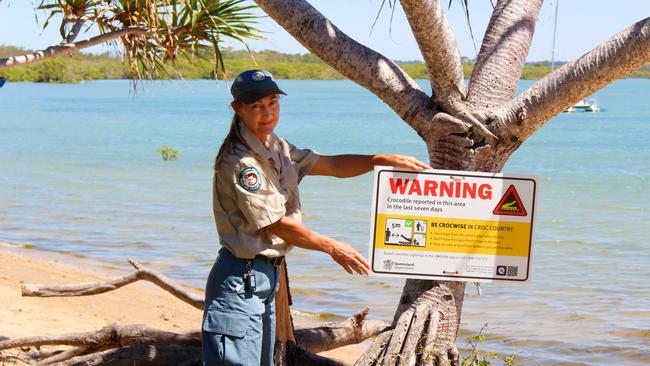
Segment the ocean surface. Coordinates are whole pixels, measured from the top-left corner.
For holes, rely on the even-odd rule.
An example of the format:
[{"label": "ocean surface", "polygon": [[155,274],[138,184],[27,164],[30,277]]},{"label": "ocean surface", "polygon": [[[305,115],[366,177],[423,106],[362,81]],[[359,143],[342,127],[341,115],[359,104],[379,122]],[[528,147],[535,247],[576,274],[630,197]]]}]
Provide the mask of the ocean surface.
[{"label": "ocean surface", "polygon": [[[228,85],[220,81],[180,81],[144,83],[134,94],[127,81],[100,81],[71,85],[8,83],[0,90],[0,241],[88,257],[128,270],[127,258],[133,257],[179,281],[201,288],[219,248],[211,210],[212,161],[230,122]],[[511,157],[503,172],[540,177],[533,251],[533,280],[524,284],[483,283],[483,296],[478,297],[473,285],[468,284],[458,345],[465,346],[465,337],[477,334],[485,323],[487,339],[478,349],[516,355],[522,365],[650,365],[650,242],[650,80],[629,79],[616,82],[596,94],[603,112],[563,114],[552,120]],[[427,161],[425,145],[416,134],[376,97],[350,81],[279,81],[288,96],[283,98],[280,124],[276,132],[298,146],[312,148],[324,154],[355,153],[402,153]],[[348,275],[325,254],[295,249],[288,259],[295,309],[326,319],[341,319],[368,305],[371,318],[391,320],[404,281]],[[316,231],[349,243],[367,255],[372,177],[370,173],[353,179],[307,177],[301,185],[305,224]],[[177,161],[163,161],[158,150],[167,145],[180,152]],[[426,81],[419,81],[425,90],[430,90]]]}]

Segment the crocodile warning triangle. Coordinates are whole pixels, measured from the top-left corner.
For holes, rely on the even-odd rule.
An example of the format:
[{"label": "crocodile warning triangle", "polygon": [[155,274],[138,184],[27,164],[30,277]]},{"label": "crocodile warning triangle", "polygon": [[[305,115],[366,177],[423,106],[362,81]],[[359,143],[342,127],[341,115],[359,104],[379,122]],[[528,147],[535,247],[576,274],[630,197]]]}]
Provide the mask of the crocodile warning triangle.
[{"label": "crocodile warning triangle", "polygon": [[516,190],[514,185],[510,185],[509,187],[493,211],[493,214],[498,215],[525,216],[527,215],[525,208]]}]

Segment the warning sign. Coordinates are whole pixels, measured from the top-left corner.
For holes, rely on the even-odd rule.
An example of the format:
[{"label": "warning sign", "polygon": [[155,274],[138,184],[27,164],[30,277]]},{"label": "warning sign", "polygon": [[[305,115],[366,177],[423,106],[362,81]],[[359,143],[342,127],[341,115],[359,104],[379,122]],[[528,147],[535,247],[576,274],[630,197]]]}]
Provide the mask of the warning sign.
[{"label": "warning sign", "polygon": [[395,277],[473,281],[505,280],[510,281],[526,281],[529,277],[536,184],[536,179],[529,177],[505,177],[501,174],[436,170],[417,172],[399,170],[389,167],[375,167],[375,176],[370,246],[371,269],[374,275]]}]

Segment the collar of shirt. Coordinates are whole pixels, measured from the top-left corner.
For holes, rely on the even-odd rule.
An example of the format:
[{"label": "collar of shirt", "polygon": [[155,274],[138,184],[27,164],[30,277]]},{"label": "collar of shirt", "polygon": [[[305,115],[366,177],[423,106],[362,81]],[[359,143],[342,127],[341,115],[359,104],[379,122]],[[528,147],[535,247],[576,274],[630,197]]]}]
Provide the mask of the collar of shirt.
[{"label": "collar of shirt", "polygon": [[255,154],[264,161],[270,161],[272,166],[279,172],[280,172],[282,165],[280,160],[281,146],[279,139],[273,132],[267,138],[266,144],[262,144],[262,143],[253,132],[248,129],[243,122],[240,122],[240,129],[241,135],[245,142],[252,151]]}]

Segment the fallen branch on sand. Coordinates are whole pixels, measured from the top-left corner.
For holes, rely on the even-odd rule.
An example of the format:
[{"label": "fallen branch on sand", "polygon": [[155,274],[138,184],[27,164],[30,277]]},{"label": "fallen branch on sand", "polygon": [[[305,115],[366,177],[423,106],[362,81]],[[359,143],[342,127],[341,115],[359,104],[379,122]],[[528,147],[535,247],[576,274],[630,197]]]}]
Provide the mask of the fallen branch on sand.
[{"label": "fallen branch on sand", "polygon": [[103,293],[115,290],[128,284],[142,280],[151,282],[162,288],[181,300],[201,310],[204,308],[204,300],[199,296],[187,291],[167,277],[153,270],[146,268],[133,259],[128,259],[129,263],[137,270],[128,275],[103,282],[93,282],[77,284],[61,285],[27,284],[22,284],[22,296],[41,297],[55,297],[78,296],[85,296]]},{"label": "fallen branch on sand", "polygon": [[[36,357],[37,365],[133,365],[134,360],[139,365],[197,365],[201,363],[201,329],[183,334],[165,331],[138,324],[124,325],[116,323],[93,331],[50,336],[40,336],[0,341],[0,351],[15,348],[35,347],[40,351]],[[314,354],[347,345],[361,342],[386,330],[389,326],[388,322],[365,319],[369,309],[363,309],[350,318],[338,323],[324,324],[317,327],[305,329],[294,329],[293,336],[295,343],[287,342],[283,357],[276,357],[275,365],[342,365],[338,362]],[[204,307],[204,300],[196,294],[188,291],[164,275],[143,266],[130,258],[129,263],[137,270],[127,275],[102,282],[93,282],[63,285],[23,284],[22,289],[22,296],[45,297],[87,296],[111,291],[131,283],[143,280],[151,282],[183,301],[200,310]],[[52,352],[39,347],[48,345],[74,347],[61,351]]]}]

